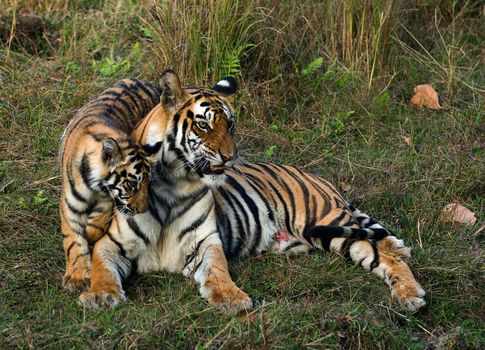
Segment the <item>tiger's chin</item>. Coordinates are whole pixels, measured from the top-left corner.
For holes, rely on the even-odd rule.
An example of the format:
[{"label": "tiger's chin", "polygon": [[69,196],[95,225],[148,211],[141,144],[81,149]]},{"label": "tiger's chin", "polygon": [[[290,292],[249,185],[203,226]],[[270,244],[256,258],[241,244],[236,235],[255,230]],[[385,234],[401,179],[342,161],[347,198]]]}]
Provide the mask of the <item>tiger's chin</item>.
[{"label": "tiger's chin", "polygon": [[203,173],[202,180],[207,186],[214,187],[220,186],[225,182],[226,178],[225,169],[227,169],[223,166],[210,166],[205,169]]}]

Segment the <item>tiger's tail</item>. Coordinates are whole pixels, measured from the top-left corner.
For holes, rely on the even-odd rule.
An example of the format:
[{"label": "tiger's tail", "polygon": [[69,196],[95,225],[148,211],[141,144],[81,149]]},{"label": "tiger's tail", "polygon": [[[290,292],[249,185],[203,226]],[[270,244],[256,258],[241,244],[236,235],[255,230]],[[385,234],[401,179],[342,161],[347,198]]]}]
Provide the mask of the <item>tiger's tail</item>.
[{"label": "tiger's tail", "polygon": [[393,253],[402,257],[410,257],[410,248],[406,247],[403,241],[397,238],[394,233],[372,218],[352,205],[347,205],[347,208],[350,212],[352,220],[345,224],[339,226],[321,225],[316,225],[307,229],[304,235],[305,239],[310,242],[320,241],[321,246],[324,250],[329,251],[332,239],[339,238],[345,238],[349,241],[369,240],[378,244],[382,249]]}]

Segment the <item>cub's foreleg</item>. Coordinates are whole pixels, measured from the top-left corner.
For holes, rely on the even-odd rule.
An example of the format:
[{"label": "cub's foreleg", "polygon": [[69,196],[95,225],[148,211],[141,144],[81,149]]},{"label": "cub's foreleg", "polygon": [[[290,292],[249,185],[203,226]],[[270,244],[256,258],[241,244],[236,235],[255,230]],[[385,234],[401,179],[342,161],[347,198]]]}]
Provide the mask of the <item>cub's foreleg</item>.
[{"label": "cub's foreleg", "polygon": [[60,211],[61,223],[61,228],[63,236],[63,246],[66,259],[66,271],[62,280],[63,287],[67,290],[72,293],[88,289],[91,275],[91,258],[87,239],[83,223],[76,220],[77,216],[67,207],[61,197]]},{"label": "cub's foreleg", "polygon": [[122,285],[123,281],[128,277],[132,269],[132,263],[130,259],[126,257],[126,253],[121,244],[108,232],[94,246],[92,257],[92,267],[91,286],[89,290],[81,294],[79,298],[79,303],[83,306],[90,308],[98,308],[102,306],[114,307],[120,303],[126,300],[125,294]]},{"label": "cub's foreleg", "polygon": [[99,213],[94,213],[89,216],[88,221],[86,227],[86,235],[89,243],[93,244],[102,238],[102,237],[108,230],[111,220],[113,216],[113,208],[109,209],[105,212]]},{"label": "cub's foreleg", "polygon": [[196,243],[193,250],[186,256],[186,262],[183,272],[185,276],[192,276],[196,282],[200,285],[200,292],[202,296],[208,300],[210,304],[220,307],[225,310],[230,311],[240,311],[252,308],[252,302],[248,295],[236,286],[229,273],[227,261],[223,251],[222,245],[217,233],[217,231],[203,238]]}]

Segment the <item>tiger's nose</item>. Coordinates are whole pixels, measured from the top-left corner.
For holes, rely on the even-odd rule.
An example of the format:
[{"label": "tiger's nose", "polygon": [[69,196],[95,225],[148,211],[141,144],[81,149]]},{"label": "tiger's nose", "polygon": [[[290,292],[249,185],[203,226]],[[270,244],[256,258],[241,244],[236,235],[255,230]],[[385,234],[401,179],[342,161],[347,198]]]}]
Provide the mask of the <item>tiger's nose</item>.
[{"label": "tiger's nose", "polygon": [[224,163],[228,162],[234,159],[236,154],[235,152],[220,152],[221,159],[222,159]]}]

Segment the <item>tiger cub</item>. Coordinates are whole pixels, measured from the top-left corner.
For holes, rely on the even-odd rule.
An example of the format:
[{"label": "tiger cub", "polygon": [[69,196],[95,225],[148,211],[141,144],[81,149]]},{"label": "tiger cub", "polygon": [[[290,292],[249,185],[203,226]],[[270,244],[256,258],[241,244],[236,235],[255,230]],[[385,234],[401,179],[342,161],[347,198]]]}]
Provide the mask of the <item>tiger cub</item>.
[{"label": "tiger cub", "polygon": [[78,111],[65,130],[61,140],[59,155],[62,177],[62,192],[60,200],[60,213],[64,252],[66,257],[66,270],[63,280],[63,285],[66,290],[73,292],[82,290],[89,286],[91,271],[91,259],[89,244],[93,244],[104,235],[112,217],[114,206],[123,214],[133,214],[146,212],[148,208],[149,153],[135,143],[129,135],[138,120],[144,117],[159,101],[160,89],[156,86],[133,79],[125,79],[105,91]]}]

